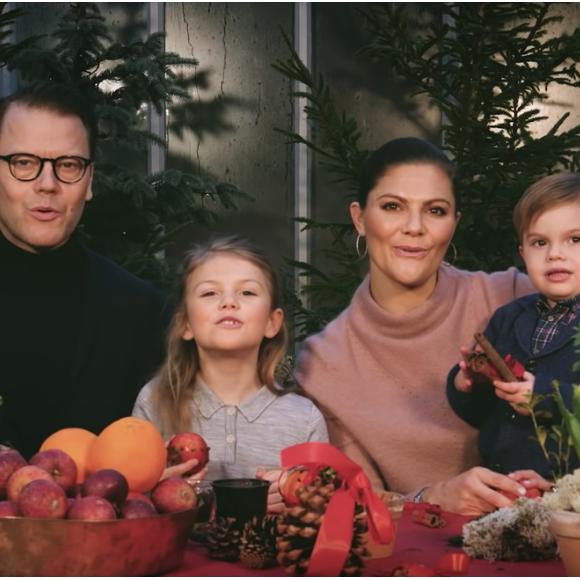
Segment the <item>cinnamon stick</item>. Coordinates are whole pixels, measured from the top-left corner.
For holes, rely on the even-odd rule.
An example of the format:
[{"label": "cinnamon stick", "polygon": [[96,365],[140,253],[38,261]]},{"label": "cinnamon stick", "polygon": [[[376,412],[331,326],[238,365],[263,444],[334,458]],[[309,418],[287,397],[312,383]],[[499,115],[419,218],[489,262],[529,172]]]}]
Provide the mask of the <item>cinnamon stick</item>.
[{"label": "cinnamon stick", "polygon": [[475,373],[485,374],[486,369],[488,368],[488,364],[489,358],[485,352],[481,351],[474,351],[469,352],[467,356],[466,363],[467,367]]},{"label": "cinnamon stick", "polygon": [[519,381],[492,345],[482,333],[476,333],[474,337],[476,341],[481,347],[488,357],[489,361],[497,371],[501,379],[506,382],[517,382]]}]

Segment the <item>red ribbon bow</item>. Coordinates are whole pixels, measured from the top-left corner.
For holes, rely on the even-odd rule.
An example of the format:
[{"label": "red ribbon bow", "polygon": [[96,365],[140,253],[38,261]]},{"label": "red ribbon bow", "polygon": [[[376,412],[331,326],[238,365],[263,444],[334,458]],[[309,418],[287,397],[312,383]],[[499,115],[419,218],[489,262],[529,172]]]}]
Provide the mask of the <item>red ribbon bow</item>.
[{"label": "red ribbon bow", "polygon": [[330,467],[344,478],[340,486],[333,494],[327,507],[307,569],[307,576],[338,576],[343,568],[350,549],[352,538],[355,501],[365,507],[370,535],[376,543],[383,544],[390,543],[393,539],[393,525],[387,508],[372,489],[369,481],[360,466],[352,461],[336,448],[328,443],[303,443],[282,450],[280,454],[282,469],[286,470],[298,466],[309,469],[311,473],[311,479],[317,475],[321,465]]}]

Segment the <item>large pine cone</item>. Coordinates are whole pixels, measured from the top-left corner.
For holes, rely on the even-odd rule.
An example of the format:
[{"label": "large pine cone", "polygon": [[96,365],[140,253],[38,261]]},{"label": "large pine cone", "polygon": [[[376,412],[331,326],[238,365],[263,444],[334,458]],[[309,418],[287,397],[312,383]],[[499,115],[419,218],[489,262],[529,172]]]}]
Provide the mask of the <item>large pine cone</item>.
[{"label": "large pine cone", "polygon": [[[312,483],[297,490],[296,495],[299,501],[299,505],[287,509],[278,521],[278,535],[276,542],[278,552],[277,560],[287,573],[293,575],[302,575],[306,572],[327,505],[335,490],[335,481],[326,483],[319,479],[315,479]],[[345,576],[352,576],[360,574],[371,556],[363,544],[367,541],[361,535],[367,531],[366,518],[353,519],[353,537],[350,550],[341,574]]]}]

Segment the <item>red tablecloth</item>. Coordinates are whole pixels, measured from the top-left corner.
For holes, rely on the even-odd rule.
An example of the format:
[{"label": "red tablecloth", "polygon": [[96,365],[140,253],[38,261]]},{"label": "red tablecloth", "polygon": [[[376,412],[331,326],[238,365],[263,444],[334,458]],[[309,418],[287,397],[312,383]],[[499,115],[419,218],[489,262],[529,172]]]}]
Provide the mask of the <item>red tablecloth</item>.
[{"label": "red tablecloth", "polygon": [[[366,576],[374,576],[389,575],[394,568],[403,564],[414,563],[432,567],[443,554],[451,552],[461,552],[460,548],[449,546],[449,538],[461,535],[462,525],[469,519],[445,514],[443,517],[448,524],[443,528],[430,528],[414,523],[410,514],[405,513],[400,523],[393,556],[389,558],[371,560],[365,573]],[[164,576],[184,577],[257,576],[286,576],[282,568],[273,568],[266,570],[251,570],[238,563],[228,563],[212,560],[206,557],[204,547],[191,541],[186,550],[182,567]],[[492,564],[482,560],[472,560],[467,576],[512,576],[543,577],[565,576],[561,561],[515,563],[509,562],[497,562]]]}]

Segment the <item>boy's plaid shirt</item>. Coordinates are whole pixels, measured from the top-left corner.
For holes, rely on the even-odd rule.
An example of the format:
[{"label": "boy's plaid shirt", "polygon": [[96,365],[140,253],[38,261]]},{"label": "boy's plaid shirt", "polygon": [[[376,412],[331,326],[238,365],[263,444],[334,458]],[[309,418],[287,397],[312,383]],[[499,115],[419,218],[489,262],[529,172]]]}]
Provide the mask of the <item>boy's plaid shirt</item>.
[{"label": "boy's plaid shirt", "polygon": [[531,342],[532,353],[537,354],[541,353],[556,335],[559,328],[563,325],[567,326],[576,319],[580,308],[580,296],[559,302],[551,309],[545,298],[542,295],[535,303],[539,313],[539,318]]}]

